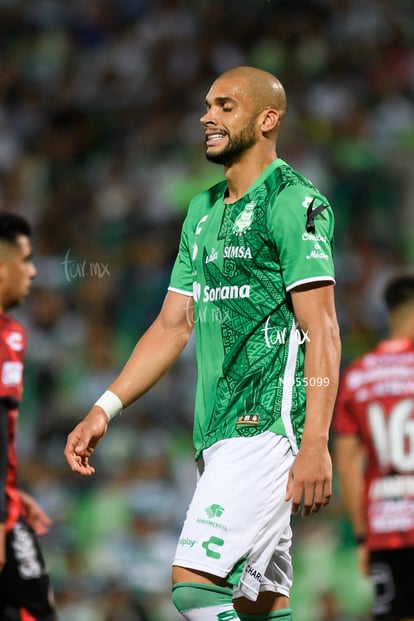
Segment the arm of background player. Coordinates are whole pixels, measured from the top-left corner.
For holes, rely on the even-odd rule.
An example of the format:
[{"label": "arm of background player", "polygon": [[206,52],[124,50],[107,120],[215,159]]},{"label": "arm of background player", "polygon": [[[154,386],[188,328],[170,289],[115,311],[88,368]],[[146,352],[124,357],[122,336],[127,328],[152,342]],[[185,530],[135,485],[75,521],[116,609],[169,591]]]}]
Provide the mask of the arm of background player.
[{"label": "arm of background player", "polygon": [[334,301],[334,285],[313,283],[313,285],[297,287],[291,291],[292,301],[296,319],[300,327],[307,335],[305,359],[306,413],[301,446],[290,471],[286,500],[292,499],[292,512],[297,514],[303,501],[302,515],[317,513],[321,507],[327,505],[332,493],[332,464],[328,448],[329,431],[338,387],[341,345]]},{"label": "arm of background player", "polygon": [[357,539],[361,538],[361,542],[358,546],[358,556],[360,568],[363,574],[368,574],[368,559],[367,550],[364,544],[364,540],[366,533],[366,525],[363,501],[364,477],[364,452],[363,445],[358,435],[351,434],[347,435],[337,434],[334,439],[334,459],[339,481],[340,490],[344,505],[345,511],[349,517],[355,538]]},{"label": "arm of background player", "polygon": [[8,408],[0,399],[0,572],[5,564],[6,556],[5,540],[6,536],[5,526],[6,518],[6,481],[8,465]]},{"label": "arm of background player", "polygon": [[23,490],[19,490],[19,494],[25,511],[25,518],[27,522],[39,537],[48,533],[51,520],[32,496]]},{"label": "arm of background player", "polygon": [[[109,387],[120,399],[125,408],[146,392],[162,377],[175,361],[187,343],[193,328],[193,298],[169,290],[166,296],[160,313],[155,321],[140,339],[126,364],[119,375]],[[82,422],[78,424],[68,437],[65,452],[65,456],[72,470],[84,475],[91,475],[95,470],[89,463],[89,459],[99,441],[106,432],[108,423],[105,413],[99,406],[93,406]]]}]

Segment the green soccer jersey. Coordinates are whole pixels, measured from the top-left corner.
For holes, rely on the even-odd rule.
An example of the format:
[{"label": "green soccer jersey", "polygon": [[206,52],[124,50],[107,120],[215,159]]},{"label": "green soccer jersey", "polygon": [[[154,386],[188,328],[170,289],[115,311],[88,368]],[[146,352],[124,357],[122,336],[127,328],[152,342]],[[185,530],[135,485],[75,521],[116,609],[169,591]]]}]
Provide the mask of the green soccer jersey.
[{"label": "green soccer jersey", "polygon": [[334,219],[332,211],[327,201],[310,182],[282,160],[278,159],[269,165],[241,199],[231,204],[224,204],[227,183],[223,181],[192,199],[183,227],[178,255],[172,272],[169,290],[194,297],[197,366],[198,370],[194,425],[194,443],[197,457],[202,450],[223,439],[257,434],[269,430],[288,437],[295,451],[301,438],[305,412],[304,354],[308,335],[300,330],[295,320],[289,291],[300,284],[335,280],[332,255]]}]

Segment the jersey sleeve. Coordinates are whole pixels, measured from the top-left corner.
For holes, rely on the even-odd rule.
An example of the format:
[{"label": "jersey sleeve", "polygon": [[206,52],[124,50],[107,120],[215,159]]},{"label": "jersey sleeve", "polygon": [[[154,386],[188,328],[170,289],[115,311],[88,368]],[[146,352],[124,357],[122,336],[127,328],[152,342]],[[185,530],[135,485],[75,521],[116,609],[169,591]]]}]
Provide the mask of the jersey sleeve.
[{"label": "jersey sleeve", "polygon": [[333,261],[333,244],[334,218],[332,209],[328,202],[321,194],[310,191],[307,186],[288,186],[277,197],[271,211],[268,223],[270,234],[275,242],[281,266],[285,286],[288,291],[299,285],[313,282],[326,281],[335,282],[335,275]]},{"label": "jersey sleeve", "polygon": [[172,271],[170,279],[169,290],[189,296],[193,296],[193,269],[191,259],[191,250],[189,244],[189,235],[188,235],[190,226],[189,221],[189,216],[187,216],[182,227],[179,249]]}]

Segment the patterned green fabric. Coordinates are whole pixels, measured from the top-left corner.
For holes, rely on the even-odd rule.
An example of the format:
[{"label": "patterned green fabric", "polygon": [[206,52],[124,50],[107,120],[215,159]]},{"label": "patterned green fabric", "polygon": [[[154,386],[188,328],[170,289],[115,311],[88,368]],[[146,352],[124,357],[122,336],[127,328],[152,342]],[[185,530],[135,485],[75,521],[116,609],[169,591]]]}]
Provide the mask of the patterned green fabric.
[{"label": "patterned green fabric", "polygon": [[194,441],[197,455],[204,449],[225,438],[253,435],[268,430],[288,437],[294,447],[299,442],[303,427],[305,396],[303,374],[304,354],[307,336],[298,329],[294,317],[289,290],[301,284],[319,281],[334,281],[333,254],[333,213],[327,201],[312,184],[279,158],[271,163],[241,199],[232,204],[225,204],[226,182],[221,182],[193,199],[183,226],[179,251],[171,276],[170,290],[194,296],[198,370],[199,375],[196,395]]}]

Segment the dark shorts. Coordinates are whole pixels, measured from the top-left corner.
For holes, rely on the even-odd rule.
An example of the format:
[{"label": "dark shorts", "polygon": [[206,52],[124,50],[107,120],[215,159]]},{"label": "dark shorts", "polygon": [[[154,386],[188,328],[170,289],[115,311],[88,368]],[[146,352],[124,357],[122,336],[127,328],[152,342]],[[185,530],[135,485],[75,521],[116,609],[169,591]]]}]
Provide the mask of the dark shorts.
[{"label": "dark shorts", "polygon": [[6,565],[0,573],[0,621],[56,621],[57,617],[52,600],[48,575],[36,535],[24,520],[20,519],[7,534],[6,541]]},{"label": "dark shorts", "polygon": [[414,598],[413,587],[414,565],[414,548],[391,550],[378,550],[370,552],[370,573],[374,588],[374,599],[373,612],[375,621],[398,621],[402,619],[414,619]]}]

